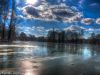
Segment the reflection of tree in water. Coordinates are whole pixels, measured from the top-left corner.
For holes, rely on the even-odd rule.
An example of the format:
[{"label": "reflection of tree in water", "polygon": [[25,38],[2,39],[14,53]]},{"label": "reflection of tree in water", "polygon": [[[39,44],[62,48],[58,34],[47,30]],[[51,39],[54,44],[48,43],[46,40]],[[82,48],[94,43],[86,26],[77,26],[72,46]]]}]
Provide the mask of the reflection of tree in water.
[{"label": "reflection of tree in water", "polygon": [[100,46],[98,45],[89,45],[89,47],[92,53],[92,56],[99,55],[100,55]]},{"label": "reflection of tree in water", "polygon": [[85,44],[81,45],[79,46],[81,46],[78,52],[78,54],[86,57],[92,57],[96,55],[99,55],[100,50],[99,52],[100,47],[95,45]]},{"label": "reflection of tree in water", "polygon": [[64,44],[52,43],[47,43],[47,50],[49,55],[53,55],[58,54],[64,52],[65,52],[65,45]]},{"label": "reflection of tree in water", "polygon": [[[81,44],[82,45],[78,44],[72,44],[72,46],[70,46],[70,53],[74,54],[81,55],[80,50],[84,49],[83,48],[83,45]],[[69,43],[69,45],[70,45],[70,44]]]},{"label": "reflection of tree in water", "polygon": [[47,45],[48,53],[49,55],[62,54],[60,53],[69,54],[80,54],[80,50],[84,49],[83,48],[83,45],[75,44],[64,44],[52,43],[48,43]]},{"label": "reflection of tree in water", "polygon": [[[15,57],[13,48],[1,48],[2,50],[1,49],[2,52],[0,52],[1,53],[3,54],[1,55],[0,56],[1,60],[2,59],[0,62],[1,62],[0,65],[0,69],[4,70],[8,70],[7,69],[9,70],[16,67],[16,63],[14,62],[16,62],[16,58]],[[8,68],[9,68],[10,69],[8,69]]]}]

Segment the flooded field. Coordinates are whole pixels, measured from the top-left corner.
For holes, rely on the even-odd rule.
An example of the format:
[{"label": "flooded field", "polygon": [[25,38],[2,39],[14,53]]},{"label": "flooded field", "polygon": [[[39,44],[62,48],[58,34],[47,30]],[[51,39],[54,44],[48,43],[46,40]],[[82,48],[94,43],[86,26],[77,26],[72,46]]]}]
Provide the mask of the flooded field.
[{"label": "flooded field", "polygon": [[15,42],[11,44],[6,44],[0,45],[0,73],[4,74],[21,75],[100,75],[100,46],[84,44],[63,44],[51,43],[33,42]]}]

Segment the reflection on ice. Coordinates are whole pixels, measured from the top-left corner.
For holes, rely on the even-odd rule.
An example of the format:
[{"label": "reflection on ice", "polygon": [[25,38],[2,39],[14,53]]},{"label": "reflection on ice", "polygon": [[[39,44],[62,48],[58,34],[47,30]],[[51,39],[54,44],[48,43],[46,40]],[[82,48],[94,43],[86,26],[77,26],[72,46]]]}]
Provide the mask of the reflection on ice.
[{"label": "reflection on ice", "polygon": [[23,59],[25,60],[21,60],[18,62],[19,70],[20,71],[22,75],[37,75],[36,72],[37,70],[38,72],[38,67],[40,67],[40,66],[39,62],[33,63],[35,62],[31,62],[33,61],[29,59]]},{"label": "reflection on ice", "polygon": [[[61,74],[66,75],[66,74],[67,73],[63,74],[63,70],[65,72],[69,72],[70,69],[73,69],[74,71],[70,71],[73,73],[75,72],[77,74],[75,75],[80,75],[80,71],[83,71],[84,73],[83,69],[91,69],[91,71],[99,70],[100,64],[99,66],[100,61],[99,59],[100,53],[100,47],[98,46],[92,45],[88,45],[70,44],[66,44],[50,43],[26,42],[16,42],[14,44],[6,45],[0,45],[0,70],[17,71],[22,73],[22,75],[54,75],[60,75],[59,73],[57,74],[56,72],[60,72]],[[92,67],[95,67],[95,70],[93,70],[94,68]],[[68,75],[74,75],[72,74],[68,73],[70,74]],[[84,75],[89,75],[90,74],[86,74]],[[88,63],[86,62],[87,60],[88,62]],[[58,67],[58,69],[55,68]],[[90,60],[91,58],[91,62]],[[77,66],[77,70],[76,68]],[[85,74],[81,74],[83,75]],[[91,73],[90,75],[92,75]],[[95,73],[94,75],[96,75]],[[99,73],[98,75],[100,75]],[[45,72],[47,73],[44,73]],[[51,73],[52,72],[54,73]],[[38,73],[40,74],[37,74]]]},{"label": "reflection on ice", "polygon": [[34,48],[38,46],[28,45],[0,45],[0,48],[7,47],[14,47],[12,48],[16,47],[20,47],[18,48],[22,47],[23,49],[23,47],[28,48]]},{"label": "reflection on ice", "polygon": [[33,72],[29,70],[30,71],[25,71],[24,75],[36,75],[34,74],[33,73]]},{"label": "reflection on ice", "polygon": [[83,55],[84,59],[88,59],[88,58],[92,57],[92,54],[90,50],[86,47],[85,47],[82,53],[82,57]]}]

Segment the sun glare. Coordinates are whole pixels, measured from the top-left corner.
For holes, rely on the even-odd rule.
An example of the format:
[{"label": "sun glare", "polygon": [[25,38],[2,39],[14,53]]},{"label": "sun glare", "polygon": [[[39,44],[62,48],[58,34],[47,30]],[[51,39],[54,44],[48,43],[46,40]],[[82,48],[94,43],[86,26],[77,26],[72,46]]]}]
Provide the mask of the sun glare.
[{"label": "sun glare", "polygon": [[37,0],[26,0],[27,5],[28,4],[32,4],[33,5],[37,3],[39,1]]}]

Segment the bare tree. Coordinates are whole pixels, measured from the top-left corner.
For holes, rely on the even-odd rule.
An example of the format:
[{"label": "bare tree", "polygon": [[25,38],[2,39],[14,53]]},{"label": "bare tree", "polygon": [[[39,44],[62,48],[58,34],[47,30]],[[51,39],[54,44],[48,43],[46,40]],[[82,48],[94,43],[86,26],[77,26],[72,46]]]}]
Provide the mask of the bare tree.
[{"label": "bare tree", "polygon": [[0,32],[1,30],[1,36],[0,36],[2,41],[6,39],[6,30],[5,26],[6,22],[9,9],[9,0],[0,0],[0,23],[1,27]]},{"label": "bare tree", "polygon": [[11,18],[9,27],[8,34],[8,41],[12,41],[15,40],[15,19],[14,21],[15,17],[15,0],[12,0],[12,5]]}]

